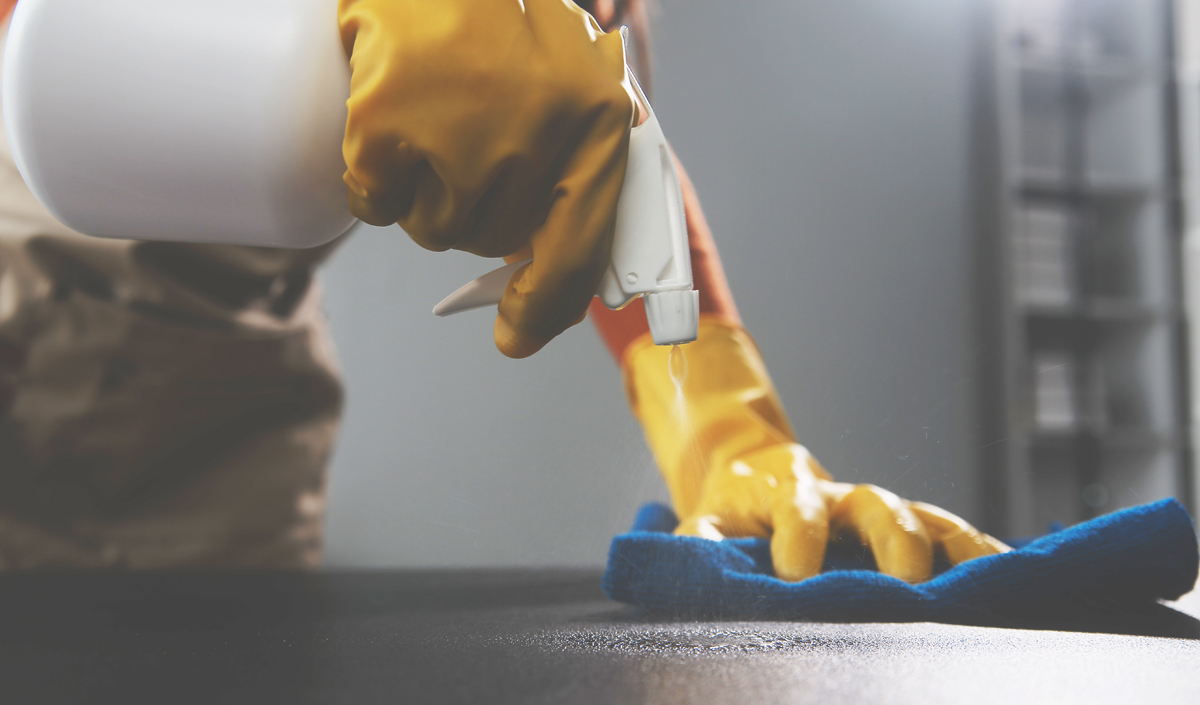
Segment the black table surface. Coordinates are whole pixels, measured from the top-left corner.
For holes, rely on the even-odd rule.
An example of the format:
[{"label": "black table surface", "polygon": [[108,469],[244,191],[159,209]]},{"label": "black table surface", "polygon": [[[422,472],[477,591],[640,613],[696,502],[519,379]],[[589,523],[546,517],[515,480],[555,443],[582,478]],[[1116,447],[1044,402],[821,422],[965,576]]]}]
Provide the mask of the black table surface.
[{"label": "black table surface", "polygon": [[597,571],[548,571],[418,571],[292,574],[51,574],[0,576],[0,703],[627,703],[1065,703],[1200,703],[1200,622],[1180,611],[1072,626],[1062,631],[928,624],[860,624],[681,622],[649,617],[604,599]]}]

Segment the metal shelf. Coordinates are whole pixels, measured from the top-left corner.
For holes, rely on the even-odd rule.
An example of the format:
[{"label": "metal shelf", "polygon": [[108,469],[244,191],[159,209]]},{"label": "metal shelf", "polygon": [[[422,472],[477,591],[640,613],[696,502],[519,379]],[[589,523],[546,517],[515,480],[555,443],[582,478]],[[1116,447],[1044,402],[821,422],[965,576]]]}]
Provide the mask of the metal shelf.
[{"label": "metal shelf", "polygon": [[1100,173],[1088,175],[1073,181],[1062,173],[1051,170],[1026,167],[1020,170],[1020,174],[1011,188],[1020,195],[1029,196],[1071,197],[1083,199],[1131,198],[1142,199],[1160,196],[1164,193],[1163,185],[1158,182]]},{"label": "metal shelf", "polygon": [[1097,443],[1102,450],[1155,452],[1165,449],[1176,449],[1179,445],[1178,436],[1159,433],[1148,428],[1127,428],[1062,430],[1056,429],[1033,429],[1028,432],[1032,445],[1061,446],[1082,443]]},{"label": "metal shelf", "polygon": [[1149,323],[1160,321],[1178,319],[1178,312],[1174,307],[1152,306],[1136,300],[1097,297],[1077,305],[1060,305],[1029,303],[1022,303],[1020,307],[1021,312],[1028,317],[1050,319],[1058,321],[1079,320],[1098,323]]}]

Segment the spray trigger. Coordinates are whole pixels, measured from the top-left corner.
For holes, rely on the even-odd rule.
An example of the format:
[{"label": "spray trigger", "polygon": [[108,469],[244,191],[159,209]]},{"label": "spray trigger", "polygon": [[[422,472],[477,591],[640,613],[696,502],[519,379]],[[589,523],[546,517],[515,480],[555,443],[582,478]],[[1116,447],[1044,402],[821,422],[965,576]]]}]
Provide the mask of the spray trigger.
[{"label": "spray trigger", "polygon": [[[627,79],[638,102],[640,123],[631,128],[628,164],[617,209],[611,260],[596,294],[609,309],[620,309],[638,296],[644,297],[648,322],[654,342],[659,345],[679,344],[694,341],[698,335],[699,293],[694,291],[685,215],[679,179],[673,156],[653,109],[633,74],[627,69]],[[499,303],[513,274],[531,259],[498,268],[470,282],[439,303],[434,309],[435,314],[442,316]]]}]

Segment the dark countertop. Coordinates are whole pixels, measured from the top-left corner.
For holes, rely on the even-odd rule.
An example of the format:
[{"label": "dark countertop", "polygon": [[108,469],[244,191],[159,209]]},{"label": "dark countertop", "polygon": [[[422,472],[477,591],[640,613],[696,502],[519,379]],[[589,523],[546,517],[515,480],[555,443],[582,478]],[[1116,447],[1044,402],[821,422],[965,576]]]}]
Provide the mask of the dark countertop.
[{"label": "dark countertop", "polygon": [[[1074,625],[1087,631],[1042,631],[929,624],[679,623],[645,617],[603,598],[595,571],[411,571],[302,574],[71,574],[0,576],[0,703],[120,702],[125,703],[764,703],[1015,703],[1038,702],[1137,703],[1200,703],[1200,621],[1174,611],[1110,624]],[[1173,637],[1093,633],[1113,630],[1177,635]]]}]

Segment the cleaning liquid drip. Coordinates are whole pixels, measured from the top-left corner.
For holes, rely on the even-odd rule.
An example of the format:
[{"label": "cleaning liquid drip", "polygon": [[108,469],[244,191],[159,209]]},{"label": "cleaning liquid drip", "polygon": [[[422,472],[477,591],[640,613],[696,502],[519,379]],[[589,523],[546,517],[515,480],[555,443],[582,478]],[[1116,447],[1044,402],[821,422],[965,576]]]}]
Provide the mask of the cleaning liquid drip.
[{"label": "cleaning liquid drip", "polygon": [[706,472],[705,464],[698,438],[689,413],[684,388],[688,373],[688,364],[683,347],[677,344],[672,346],[668,359],[668,374],[674,385],[676,390],[673,418],[680,440],[679,450],[682,454],[683,465],[690,469],[684,474],[690,481],[686,493],[694,502],[700,495],[702,480]]},{"label": "cleaning liquid drip", "polygon": [[680,345],[675,344],[670,351],[668,361],[668,373],[677,390],[677,394],[682,397],[683,393],[683,385],[686,379],[687,373],[687,361],[683,350]]}]

